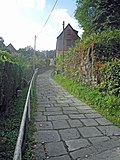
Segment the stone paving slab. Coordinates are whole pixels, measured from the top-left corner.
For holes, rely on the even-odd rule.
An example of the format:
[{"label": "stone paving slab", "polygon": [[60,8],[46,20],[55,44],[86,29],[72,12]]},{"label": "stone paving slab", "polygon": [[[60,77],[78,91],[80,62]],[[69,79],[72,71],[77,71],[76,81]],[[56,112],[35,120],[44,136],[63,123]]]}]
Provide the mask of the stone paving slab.
[{"label": "stone paving slab", "polygon": [[71,120],[68,120],[69,123],[71,127],[82,127],[84,125],[80,122],[81,121],[77,119],[73,120],[69,119]]},{"label": "stone paving slab", "polygon": [[97,153],[97,149],[92,146],[88,147],[87,147],[76,150],[77,151],[70,152],[70,156],[75,160],[77,160],[79,157],[81,159],[87,157],[89,155],[94,154],[92,153]]},{"label": "stone paving slab", "polygon": [[63,107],[63,109],[62,107],[63,111],[77,111],[76,107]]},{"label": "stone paving slab", "polygon": [[53,126],[51,122],[47,121],[45,122],[36,122],[35,124],[38,131],[41,130],[48,130],[53,129]]},{"label": "stone paving slab", "polygon": [[59,120],[55,121],[52,121],[54,129],[63,129],[70,128],[70,127],[67,121],[65,120]]},{"label": "stone paving slab", "polygon": [[83,115],[85,114],[71,114],[68,116],[72,119],[76,119],[87,118]]},{"label": "stone paving slab", "polygon": [[84,115],[88,118],[98,118],[103,117],[99,114],[97,113],[89,113]]},{"label": "stone paving slab", "polygon": [[37,115],[36,117],[36,121],[46,121],[47,119],[47,117],[42,115]]},{"label": "stone paving slab", "polygon": [[53,160],[116,160],[120,159],[120,128],[116,127],[109,121],[94,110],[89,106],[82,102],[66,91],[53,80],[51,78],[51,70],[37,76],[37,85],[36,89],[37,93],[37,112],[35,118],[36,133],[34,131],[34,136],[36,143],[36,147],[32,150],[37,160],[48,160],[46,159]]},{"label": "stone paving slab", "polygon": [[98,123],[93,119],[81,119],[81,122],[86,126],[98,126]]},{"label": "stone paving slab", "polygon": [[97,143],[106,141],[110,140],[110,138],[106,136],[100,136],[102,137],[97,137],[89,138],[89,140],[92,144],[96,144]]},{"label": "stone paving slab", "polygon": [[34,138],[35,136],[36,141],[41,143],[44,142],[53,142],[60,141],[60,137],[57,131],[53,130],[54,131],[49,130],[47,131],[39,131],[34,133]]},{"label": "stone paving slab", "polygon": [[63,114],[68,114],[66,115],[71,114],[78,114],[80,113],[76,110],[65,110],[64,109]]},{"label": "stone paving slab", "polygon": [[83,113],[87,113],[85,114],[90,113],[90,114],[93,113],[98,113],[96,111],[91,109],[87,109],[81,110],[79,108],[78,112],[82,114]]},{"label": "stone paving slab", "polygon": [[112,123],[108,120],[104,118],[96,118],[98,119],[94,119],[101,125],[111,125]]},{"label": "stone paving slab", "polygon": [[58,107],[60,108],[56,107],[58,108],[53,107],[49,108],[46,107],[46,111],[51,112],[63,111],[62,110],[62,108]]},{"label": "stone paving slab", "polygon": [[79,130],[82,136],[85,137],[96,137],[103,136],[103,134],[95,127],[82,127],[80,128],[79,129]]},{"label": "stone paving slab", "polygon": [[45,117],[47,115],[62,115],[63,113],[64,112],[58,111],[51,112],[53,111],[50,112],[48,111],[46,112],[44,112]]},{"label": "stone paving slab", "polygon": [[48,116],[48,120],[52,120],[50,121],[54,120],[57,120],[68,119],[70,118],[66,115],[56,115],[52,116]]},{"label": "stone paving slab", "polygon": [[71,128],[73,129],[68,129],[60,130],[59,133],[62,138],[62,140],[67,140],[80,138],[80,135],[78,131],[76,130],[78,129],[75,129]]},{"label": "stone paving slab", "polygon": [[68,146],[68,150],[71,151],[73,151],[87,146],[90,145],[90,144],[87,139],[77,139],[73,140],[65,141],[66,145]]},{"label": "stone paving slab", "polygon": [[51,143],[47,143],[46,145],[46,149],[48,153],[49,157],[51,157],[63,155],[67,154],[67,152],[64,146],[63,142],[55,142]]}]

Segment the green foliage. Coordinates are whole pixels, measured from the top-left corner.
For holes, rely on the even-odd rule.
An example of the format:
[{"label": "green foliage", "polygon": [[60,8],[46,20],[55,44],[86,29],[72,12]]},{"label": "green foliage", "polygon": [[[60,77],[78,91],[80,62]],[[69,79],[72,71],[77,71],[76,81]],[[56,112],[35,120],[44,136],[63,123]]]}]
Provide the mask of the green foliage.
[{"label": "green foliage", "polygon": [[119,6],[120,5],[119,0],[111,0],[113,1],[107,0],[100,0],[96,2],[95,14],[94,15],[93,19],[93,23],[95,30],[95,32],[99,32],[113,29],[119,29],[120,27],[120,13],[119,15],[120,11]]},{"label": "green foliage", "polygon": [[111,61],[111,59],[118,58],[120,58],[120,30],[111,30],[113,31],[104,32],[97,34],[95,38],[95,49],[96,57],[98,60],[107,61]]},{"label": "green foliage", "polygon": [[92,34],[88,37],[84,39],[80,42],[78,42],[77,46],[83,46],[85,50],[86,50],[91,47],[92,43],[93,42],[94,42],[95,48],[94,47],[95,53],[95,55],[98,60],[103,60],[107,61],[111,59],[112,58],[120,58],[120,30],[110,30],[112,31],[108,31],[95,34]]},{"label": "green foliage", "polygon": [[22,76],[23,74],[20,66],[14,63],[7,61],[8,59],[8,57],[4,55],[4,57],[5,61],[0,61],[0,114],[7,114],[9,109],[10,109],[10,105],[11,103],[15,98],[17,94],[17,89],[21,89],[22,87]]},{"label": "green foliage", "polygon": [[30,67],[29,68],[27,64],[25,67],[25,65],[23,66],[16,60],[14,56],[5,51],[0,51],[0,114],[8,114],[9,109],[10,109],[11,104],[15,99],[17,94],[17,90],[21,89],[27,84],[27,80],[28,81],[31,79],[32,73],[33,72]]},{"label": "green foliage", "polygon": [[19,50],[21,53],[14,55],[11,54],[6,51],[0,51],[0,113],[3,114],[7,114],[7,113],[9,110],[11,101],[14,101],[15,97],[17,93],[17,90],[22,89],[30,80],[32,76],[33,72],[33,62],[35,66],[39,68],[42,68],[43,64],[45,64],[45,60],[43,60],[38,56],[36,57],[35,55],[33,58],[33,52],[34,50],[28,46],[27,51],[25,47],[25,49],[21,49]]},{"label": "green foliage", "polygon": [[[119,94],[119,87],[120,83],[119,81],[120,77],[118,77],[119,73],[119,69],[120,47],[120,30],[115,30],[107,32],[103,32],[96,34],[92,34],[88,37],[84,39],[81,41],[77,41],[77,42],[74,48],[70,48],[70,50],[69,51],[65,53],[64,63],[63,63],[61,53],[58,57],[56,61],[56,69],[57,73],[61,73],[62,72],[62,68],[64,65],[64,74],[69,77],[75,80],[75,81],[79,81],[85,84],[90,85],[98,86],[100,90],[108,93],[114,95],[118,96]],[[110,76],[111,73],[116,73],[113,80],[113,75]],[[114,65],[114,69],[110,67]]]},{"label": "green foliage", "polygon": [[119,7],[119,0],[112,0],[114,1],[106,0],[98,0],[100,1],[94,0],[76,0],[77,6],[77,8],[75,12],[75,17],[78,21],[81,26],[82,26],[84,30],[84,34],[83,34],[85,37],[93,33],[97,33],[103,31],[105,31],[113,29],[118,29],[120,28],[120,24]]},{"label": "green foliage", "polygon": [[78,21],[81,27],[83,27],[84,31],[84,36],[89,35],[92,33],[93,33],[93,28],[92,24],[94,13],[94,12],[96,5],[94,0],[76,0],[77,6],[77,8],[75,12],[75,17]]},{"label": "green foliage", "polygon": [[59,54],[55,62],[56,66],[55,64],[56,72],[58,73],[62,72],[62,64],[63,66],[62,62],[63,64],[62,59],[62,53],[59,53]]},{"label": "green foliage", "polygon": [[60,75],[54,75],[53,78],[55,80],[61,85],[69,92],[87,104],[92,105],[92,107],[109,119],[115,123],[115,124],[120,126],[120,100],[119,98],[115,96],[111,96],[111,95],[99,92],[98,90],[90,86],[85,85],[79,82],[75,82],[74,80],[59,74]]},{"label": "green foliage", "polygon": [[113,94],[117,96],[120,96],[120,60],[116,60],[116,61],[106,63],[106,67],[104,69],[103,68],[101,73],[103,78],[102,77],[102,81],[99,86],[99,89],[110,94],[111,95]]},{"label": "green foliage", "polygon": [[0,36],[0,50],[4,51],[5,49],[6,51],[6,46],[5,46],[3,37]]},{"label": "green foliage", "polygon": [[87,37],[80,41],[77,41],[74,48],[72,48],[67,52],[65,56],[69,55],[67,56],[69,57],[65,57],[68,59],[73,56],[73,53],[80,52],[81,52],[82,49],[84,53],[84,55],[86,55],[88,51],[88,49],[92,47],[93,44],[94,46],[94,52],[95,58],[96,60],[105,61],[111,61],[111,60],[116,58],[119,59],[120,57],[120,30],[113,30],[109,31],[105,31],[100,33],[95,34],[97,33],[92,34],[88,37]]},{"label": "green foliage", "polygon": [[36,51],[35,53],[34,50],[32,47],[29,46],[25,48],[22,48],[18,50],[19,54],[15,56],[16,61],[19,61],[17,62],[23,66],[23,67],[27,67],[29,68],[30,66],[32,69],[34,64],[35,66],[35,68],[41,68],[43,64],[44,65],[46,63],[44,58],[40,58],[42,57],[38,54],[40,53]]},{"label": "green foliage", "polygon": [[3,160],[7,159],[12,160],[13,158],[14,151],[18,135],[18,133],[20,125],[23,112],[25,102],[27,93],[27,88],[25,88],[20,96],[14,105],[10,108],[9,113],[7,116],[0,116],[0,159]]},{"label": "green foliage", "polygon": [[14,57],[9,53],[6,51],[1,51],[0,49],[0,61],[4,62],[7,61],[14,63],[15,63]]}]

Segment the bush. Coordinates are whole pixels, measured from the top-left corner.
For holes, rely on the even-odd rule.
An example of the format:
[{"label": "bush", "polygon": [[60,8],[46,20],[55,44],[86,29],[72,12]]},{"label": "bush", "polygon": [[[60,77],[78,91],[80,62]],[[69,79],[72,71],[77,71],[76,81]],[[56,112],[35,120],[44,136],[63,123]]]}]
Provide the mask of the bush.
[{"label": "bush", "polygon": [[103,68],[101,73],[102,75],[102,79],[100,85],[98,85],[99,89],[110,94],[111,95],[120,96],[120,60],[116,60],[116,61],[106,63],[106,67],[104,69]]},{"label": "bush", "polygon": [[120,30],[116,30],[118,29],[114,30],[110,30],[105,32],[106,31],[99,33],[95,34],[97,33],[92,34],[88,37],[84,39],[80,42],[78,42],[77,46],[80,47],[78,46],[83,46],[86,51],[91,47],[92,43],[94,43],[94,46],[95,56],[97,60],[106,61],[111,61],[111,59],[116,58],[120,58]]}]

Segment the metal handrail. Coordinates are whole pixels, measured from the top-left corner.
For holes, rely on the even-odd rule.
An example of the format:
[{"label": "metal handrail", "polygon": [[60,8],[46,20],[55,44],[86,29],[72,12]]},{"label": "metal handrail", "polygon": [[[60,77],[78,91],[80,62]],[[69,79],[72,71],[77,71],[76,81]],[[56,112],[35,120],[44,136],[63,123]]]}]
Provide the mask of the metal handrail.
[{"label": "metal handrail", "polygon": [[17,140],[15,149],[14,154],[13,160],[22,160],[22,149],[24,141],[25,136],[26,138],[26,133],[25,133],[27,125],[26,126],[27,121],[30,121],[30,96],[32,92],[32,87],[36,73],[37,73],[38,69],[36,69],[31,80],[28,91],[26,100],[23,114],[20,127],[19,132],[18,138]]}]

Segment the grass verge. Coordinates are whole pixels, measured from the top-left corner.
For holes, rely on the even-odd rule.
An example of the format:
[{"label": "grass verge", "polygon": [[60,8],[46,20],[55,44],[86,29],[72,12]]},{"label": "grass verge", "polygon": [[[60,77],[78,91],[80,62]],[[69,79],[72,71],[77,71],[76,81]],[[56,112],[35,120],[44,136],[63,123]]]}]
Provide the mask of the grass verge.
[{"label": "grass verge", "polygon": [[89,105],[99,113],[119,127],[120,127],[120,101],[119,97],[113,96],[100,92],[96,89],[90,86],[87,86],[78,82],[73,81],[73,80],[68,78],[64,76],[59,74],[60,75],[53,75],[53,79],[57,82],[64,88],[73,95],[82,101]]}]

